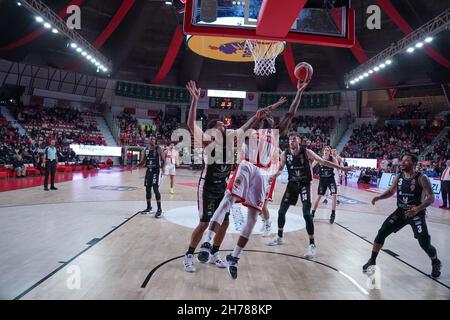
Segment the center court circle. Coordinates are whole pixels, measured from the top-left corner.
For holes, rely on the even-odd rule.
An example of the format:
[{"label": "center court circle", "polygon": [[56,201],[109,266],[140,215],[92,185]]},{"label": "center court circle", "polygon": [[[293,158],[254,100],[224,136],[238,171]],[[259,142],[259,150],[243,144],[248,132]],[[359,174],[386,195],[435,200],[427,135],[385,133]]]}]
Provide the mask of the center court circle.
[{"label": "center court circle", "polygon": [[[193,229],[198,225],[199,221],[198,206],[183,206],[164,212],[165,219],[175,224]],[[232,208],[230,214],[230,222],[227,233],[239,234],[246,223],[247,217],[247,208],[239,204],[235,204]],[[305,228],[305,223],[302,216],[287,212],[286,217],[286,223],[284,228],[284,232],[291,232],[303,229]],[[256,224],[252,234],[260,234],[261,218],[258,218],[258,223]],[[271,217],[275,217],[279,216],[277,210],[269,209]],[[277,226],[276,223],[276,219],[271,218],[272,220],[272,230],[276,230]]]}]

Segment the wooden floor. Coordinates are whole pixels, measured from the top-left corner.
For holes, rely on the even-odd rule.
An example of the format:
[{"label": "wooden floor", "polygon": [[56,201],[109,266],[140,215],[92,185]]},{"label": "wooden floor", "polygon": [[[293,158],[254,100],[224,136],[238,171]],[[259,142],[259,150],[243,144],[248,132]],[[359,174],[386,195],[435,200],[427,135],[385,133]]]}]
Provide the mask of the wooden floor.
[{"label": "wooden floor", "polygon": [[[374,193],[353,188],[341,187],[340,192],[348,201],[338,206],[336,224],[330,225],[327,221],[330,211],[329,205],[321,204],[315,221],[317,256],[312,262],[303,258],[308,242],[304,227],[285,234],[286,244],[278,247],[266,246],[269,239],[259,236],[260,223],[240,259],[238,280],[232,281],[226,271],[211,265],[196,264],[197,272],[192,274],[183,271],[182,256],[186,250],[192,229],[188,226],[198,220],[198,212],[191,208],[196,205],[196,173],[186,171],[177,176],[176,195],[168,195],[168,180],[162,186],[164,217],[156,220],[152,215],[136,215],[137,211],[145,207],[143,181],[145,171],[103,172],[88,178],[69,181],[58,184],[59,191],[43,192],[42,186],[0,193],[0,299],[279,299],[450,299],[450,212],[434,208],[429,209],[428,222],[432,240],[443,263],[442,275],[438,282],[429,277],[431,266],[429,259],[420,248],[409,227],[388,238],[385,248],[391,251],[379,253],[378,272],[381,288],[373,290],[367,283],[369,278],[360,271],[370,255],[371,244],[382,221],[395,209],[395,201],[391,199],[380,203],[375,207],[369,204]],[[279,184],[271,208],[274,233],[276,229],[276,213],[285,185]],[[222,245],[223,255],[233,248],[238,235],[230,232]],[[301,207],[292,207],[289,212],[302,221]],[[80,279],[79,288],[74,285],[73,279]],[[317,189],[317,182],[313,183],[313,195]]]}]

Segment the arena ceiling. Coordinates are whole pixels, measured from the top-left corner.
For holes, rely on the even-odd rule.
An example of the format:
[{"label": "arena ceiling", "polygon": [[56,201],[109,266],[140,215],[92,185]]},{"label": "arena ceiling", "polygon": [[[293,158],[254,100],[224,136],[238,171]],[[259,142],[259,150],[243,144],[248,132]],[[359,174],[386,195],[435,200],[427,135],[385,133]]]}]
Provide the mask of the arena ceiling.
[{"label": "arena ceiling", "polygon": [[[173,7],[166,5],[163,0],[137,0],[115,31],[99,50],[113,62],[114,66],[110,78],[143,82],[150,82],[156,75],[165,57],[175,29],[182,24],[183,16],[176,13]],[[228,88],[252,90],[276,89],[280,91],[293,89],[281,57],[277,62],[277,75],[268,79],[254,77],[252,63],[241,63],[223,62],[201,58],[189,50],[183,44],[168,75],[160,84],[181,85],[188,79],[197,80],[202,87]],[[67,47],[67,41],[49,32],[25,45],[9,50],[2,49],[37,29],[37,23],[29,12],[17,5],[15,0],[0,0],[0,58],[8,60],[63,69],[73,68],[72,64],[78,60],[76,54]],[[315,69],[315,75],[310,87],[313,91],[344,89],[344,74],[360,64],[349,49],[293,44],[295,62],[306,61],[312,64]],[[422,51],[410,56],[403,55],[392,68],[383,72],[383,78],[393,85],[406,85],[450,82],[450,70],[430,58]],[[355,1],[352,6],[356,9],[356,35],[364,51],[369,58],[405,36],[386,14],[382,13],[382,30],[367,30],[366,25],[366,8],[377,1]],[[92,43],[108,24],[124,0],[86,0],[81,8],[81,35]],[[391,0],[392,4],[413,29],[418,28],[450,6],[450,0]],[[446,30],[438,35],[432,45],[443,57],[450,59],[450,30]],[[55,13],[62,9],[70,0],[43,0]],[[79,72],[95,75],[95,70],[87,64],[82,64],[75,69]],[[363,88],[378,88],[380,84],[369,79]]]}]

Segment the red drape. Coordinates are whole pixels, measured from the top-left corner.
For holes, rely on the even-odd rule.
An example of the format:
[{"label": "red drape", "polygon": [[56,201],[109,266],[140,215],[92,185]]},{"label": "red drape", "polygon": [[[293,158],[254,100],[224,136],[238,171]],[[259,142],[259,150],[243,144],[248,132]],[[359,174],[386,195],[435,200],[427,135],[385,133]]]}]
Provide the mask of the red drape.
[{"label": "red drape", "polygon": [[[10,44],[0,48],[0,52],[2,51],[6,51],[14,49],[22,46],[32,41],[40,36],[47,30],[43,27],[42,27],[38,29],[29,34],[14,42]],[[67,16],[66,10],[68,6],[74,5],[78,5],[79,6],[83,5],[86,0],[73,0],[63,8],[58,14],[59,17],[64,18]]]},{"label": "red drape", "polygon": [[180,27],[181,26],[177,26],[172,38],[169,48],[167,52],[164,60],[157,74],[151,82],[155,84],[160,83],[167,75],[171,68],[180,49],[184,39],[184,34]]}]

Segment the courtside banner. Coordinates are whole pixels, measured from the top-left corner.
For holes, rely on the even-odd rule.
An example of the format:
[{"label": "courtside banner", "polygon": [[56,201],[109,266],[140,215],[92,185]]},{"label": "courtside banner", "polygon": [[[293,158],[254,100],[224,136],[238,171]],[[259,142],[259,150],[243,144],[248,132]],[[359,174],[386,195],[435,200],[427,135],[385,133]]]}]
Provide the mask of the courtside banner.
[{"label": "courtside banner", "polygon": [[362,168],[371,168],[376,169],[377,167],[377,159],[370,159],[350,158],[346,158],[343,160],[346,160],[349,166],[359,167]]},{"label": "courtside banner", "polygon": [[96,156],[114,156],[119,157],[123,154],[121,154],[122,148],[120,147],[97,146],[87,145],[81,145],[71,144],[70,147],[77,155]]},{"label": "courtside banner", "polygon": [[356,170],[347,173],[347,180],[348,182],[352,182],[357,183],[361,174],[361,170]]},{"label": "courtside banner", "polygon": [[429,178],[432,186],[432,190],[433,190],[435,196],[435,200],[441,200],[441,183],[440,179],[436,178]]},{"label": "courtside banner", "polygon": [[394,180],[395,175],[391,173],[383,173],[379,184],[378,188],[382,190],[387,190],[392,184],[393,178]]}]

